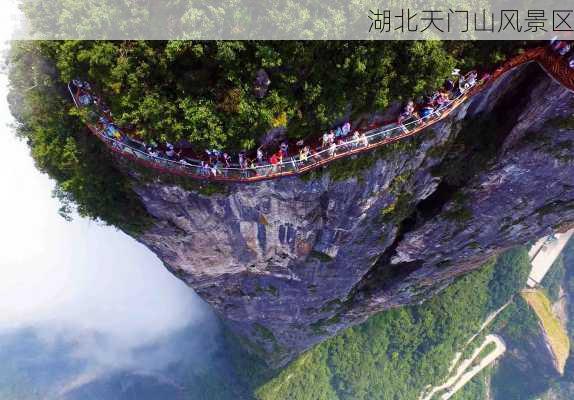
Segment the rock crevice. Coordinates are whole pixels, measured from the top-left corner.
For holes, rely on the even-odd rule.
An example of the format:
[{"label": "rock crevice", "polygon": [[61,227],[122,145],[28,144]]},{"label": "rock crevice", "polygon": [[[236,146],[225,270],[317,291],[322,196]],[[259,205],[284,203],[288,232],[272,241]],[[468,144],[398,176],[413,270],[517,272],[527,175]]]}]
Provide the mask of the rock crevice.
[{"label": "rock crevice", "polygon": [[574,222],[574,95],[549,78],[536,64],[513,69],[486,90],[472,98],[445,119],[418,136],[342,163],[335,168],[345,168],[345,163],[353,163],[354,170],[366,158],[370,158],[354,177],[338,179],[330,166],[308,178],[293,177],[246,185],[232,184],[224,194],[205,195],[176,186],[142,181],[136,189],[149,213],[157,220],[154,226],[138,238],[158,255],[168,268],[198,292],[236,332],[245,337],[274,365],[282,364],[309,347],[381,310],[424,300],[458,276],[477,267],[502,250],[537,238],[562,225]]}]

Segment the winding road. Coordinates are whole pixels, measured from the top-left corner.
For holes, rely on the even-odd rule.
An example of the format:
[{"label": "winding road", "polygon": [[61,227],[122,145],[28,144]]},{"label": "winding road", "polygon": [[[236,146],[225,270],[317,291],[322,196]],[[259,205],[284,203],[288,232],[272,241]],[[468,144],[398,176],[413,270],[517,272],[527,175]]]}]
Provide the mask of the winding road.
[{"label": "winding road", "polygon": [[[457,371],[457,375],[451,378],[453,383],[448,386],[448,390],[441,396],[441,400],[446,400],[450,398],[476,375],[481,371],[503,355],[506,350],[506,346],[502,338],[496,335],[487,335],[485,340],[477,350],[473,354],[471,357],[463,362]],[[483,349],[491,343],[494,343],[496,347],[493,351],[479,361],[476,365],[469,369],[468,368]]]},{"label": "winding road", "polygon": [[[482,370],[504,354],[506,350],[506,346],[503,340],[499,336],[490,334],[486,336],[483,342],[473,353],[470,357],[461,362],[456,371],[449,379],[442,384],[434,387],[429,393],[422,398],[422,400],[431,400],[437,393],[444,392],[439,399],[446,400],[450,398],[467,383]],[[475,362],[481,351],[491,343],[495,344],[495,349],[476,363]],[[458,361],[459,358],[454,359]]]}]

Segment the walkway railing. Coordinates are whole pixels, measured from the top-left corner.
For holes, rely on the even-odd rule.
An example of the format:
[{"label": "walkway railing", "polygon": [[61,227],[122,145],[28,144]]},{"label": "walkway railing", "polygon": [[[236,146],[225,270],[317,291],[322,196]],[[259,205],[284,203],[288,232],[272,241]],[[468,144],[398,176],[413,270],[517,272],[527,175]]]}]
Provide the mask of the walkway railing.
[{"label": "walkway railing", "polygon": [[[392,124],[364,132],[364,138],[349,140],[332,147],[325,148],[302,159],[298,156],[285,159],[280,164],[267,164],[244,168],[234,166],[221,168],[212,166],[207,168],[198,161],[176,161],[166,158],[152,155],[130,144],[127,134],[122,141],[106,135],[105,130],[88,123],[88,128],[112,151],[147,167],[173,174],[211,181],[244,182],[253,182],[300,174],[318,168],[336,160],[368,151],[416,135],[446,117],[463,102],[477,93],[511,69],[529,62],[538,62],[553,79],[574,92],[574,72],[560,57],[544,48],[535,48],[511,59],[493,73],[488,80],[480,82],[433,111],[430,115],[402,124]],[[76,106],[81,107],[69,84],[69,91]]]}]

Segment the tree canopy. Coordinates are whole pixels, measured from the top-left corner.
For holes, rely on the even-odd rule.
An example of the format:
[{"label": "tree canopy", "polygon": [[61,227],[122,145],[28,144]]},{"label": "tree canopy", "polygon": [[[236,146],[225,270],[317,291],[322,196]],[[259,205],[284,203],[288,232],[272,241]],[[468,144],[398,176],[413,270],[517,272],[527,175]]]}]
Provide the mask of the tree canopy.
[{"label": "tree canopy", "polygon": [[260,400],[287,399],[398,399],[417,399],[426,385],[438,383],[447,376],[451,362],[456,352],[465,350],[467,340],[477,332],[488,315],[500,305],[505,304],[521,289],[530,266],[529,260],[523,257],[527,252],[525,248],[517,248],[500,256],[498,260],[488,262],[479,269],[459,279],[441,293],[420,305],[389,310],[372,317],[364,324],[351,328],[313,348],[291,364],[276,377],[268,381],[257,390],[256,395]]},{"label": "tree canopy", "polygon": [[[347,119],[383,110],[393,102],[422,95],[440,86],[454,66],[465,68],[495,63],[517,46],[506,43],[420,41],[416,42],[304,41],[37,41],[15,43],[11,59],[11,104],[19,124],[19,134],[27,139],[39,168],[52,176],[59,183],[57,194],[69,204],[77,204],[81,213],[125,228],[125,220],[141,214],[141,207],[131,192],[129,182],[93,142],[85,138],[80,119],[66,90],[66,85],[73,77],[88,80],[109,106],[117,123],[136,132],[145,140],[190,142],[196,149],[217,148],[229,150],[252,149],[258,146],[261,138],[272,129],[283,127],[290,138],[306,138]],[[271,82],[263,98],[256,93],[254,82],[260,70],[265,70]]]}]

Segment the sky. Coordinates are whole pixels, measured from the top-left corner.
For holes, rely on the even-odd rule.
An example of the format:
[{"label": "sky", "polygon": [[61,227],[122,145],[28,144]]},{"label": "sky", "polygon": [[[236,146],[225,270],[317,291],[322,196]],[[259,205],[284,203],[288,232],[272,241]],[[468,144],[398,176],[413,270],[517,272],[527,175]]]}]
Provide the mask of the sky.
[{"label": "sky", "polygon": [[[136,350],[154,345],[191,326],[201,326],[211,315],[207,308],[194,292],[168,272],[154,254],[128,236],[110,227],[78,217],[67,223],[58,213],[59,203],[51,195],[54,184],[49,178],[36,170],[27,145],[15,137],[13,120],[8,109],[6,71],[3,67],[0,77],[0,204],[0,335],[15,334],[24,330],[31,330],[48,346],[59,339],[75,344],[74,356],[106,369],[130,367]],[[0,40],[9,39],[14,26],[14,1],[3,1],[3,11],[0,15]],[[2,66],[7,43],[2,42]]]}]

